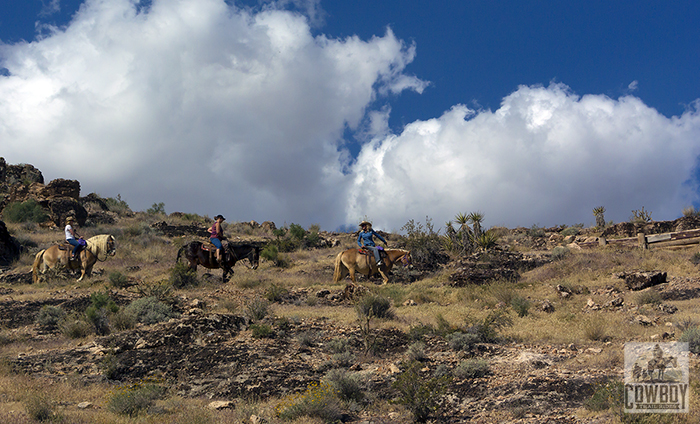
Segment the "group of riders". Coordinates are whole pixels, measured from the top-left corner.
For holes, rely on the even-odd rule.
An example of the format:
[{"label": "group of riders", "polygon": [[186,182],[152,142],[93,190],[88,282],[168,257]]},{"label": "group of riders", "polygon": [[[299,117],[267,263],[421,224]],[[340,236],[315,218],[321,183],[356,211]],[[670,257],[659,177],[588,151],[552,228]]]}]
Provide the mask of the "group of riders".
[{"label": "group of riders", "polygon": [[[365,220],[359,224],[361,230],[358,235],[357,242],[360,249],[365,249],[373,254],[375,260],[378,267],[382,264],[380,253],[380,249],[374,241],[374,236],[383,242],[386,248],[388,242],[379,234],[373,230],[371,223]],[[66,219],[66,225],[64,229],[66,242],[73,246],[71,254],[71,260],[75,260],[78,256],[81,250],[86,246],[86,242],[78,233],[74,226],[76,222],[74,218],[70,217]],[[209,240],[216,248],[216,259],[220,264],[222,261],[222,253],[223,247],[222,242],[225,238],[222,225],[225,219],[221,214],[214,216],[214,223],[208,230],[210,234]]]}]

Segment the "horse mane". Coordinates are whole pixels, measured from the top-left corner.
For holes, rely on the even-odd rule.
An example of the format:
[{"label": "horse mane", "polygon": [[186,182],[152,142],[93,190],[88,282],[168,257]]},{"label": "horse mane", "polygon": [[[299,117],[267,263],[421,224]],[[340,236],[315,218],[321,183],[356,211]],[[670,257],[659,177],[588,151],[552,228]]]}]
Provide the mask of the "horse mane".
[{"label": "horse mane", "polygon": [[[108,241],[113,237],[109,234],[102,234],[89,238],[87,241],[87,249],[96,257],[101,261],[106,260],[108,249]],[[102,257],[100,256],[102,253]]]}]

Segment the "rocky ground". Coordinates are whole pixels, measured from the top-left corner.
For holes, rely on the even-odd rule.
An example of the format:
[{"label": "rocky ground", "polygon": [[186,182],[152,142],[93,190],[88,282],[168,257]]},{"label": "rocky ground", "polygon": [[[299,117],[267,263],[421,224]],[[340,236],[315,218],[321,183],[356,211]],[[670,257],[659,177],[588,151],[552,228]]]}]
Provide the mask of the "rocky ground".
[{"label": "rocky ground", "polygon": [[[344,365],[363,376],[367,392],[382,398],[394,398],[392,383],[405,367],[407,348],[414,342],[407,333],[392,329],[379,330],[375,355],[363,355],[362,335],[358,326],[339,326],[326,319],[303,319],[278,322],[268,318],[275,335],[263,338],[254,337],[247,318],[236,315],[209,312],[211,299],[182,299],[181,315],[166,322],[123,331],[78,344],[51,344],[50,340],[60,338],[58,334],[39,331],[31,321],[43,304],[51,304],[69,310],[86,308],[90,298],[76,297],[65,291],[57,291],[49,302],[16,302],[11,300],[12,290],[5,289],[0,307],[0,320],[3,326],[36,341],[45,348],[30,349],[17,355],[12,364],[19,369],[56,380],[77,375],[86,382],[105,381],[107,375],[118,381],[136,381],[146,378],[157,378],[172,382],[171,389],[179,395],[229,401],[275,397],[302,390],[314,381],[318,381],[330,369],[344,364],[334,363],[333,351],[328,347],[333,339],[342,338],[349,340],[353,361]],[[477,345],[476,352],[456,352],[442,336],[428,335],[424,337],[426,355],[422,362],[424,375],[432,375],[440,365],[452,368],[472,355],[488,360],[490,374],[474,379],[454,379],[448,390],[440,422],[470,422],[575,423],[594,422],[579,414],[583,405],[598,385],[613,377],[621,378],[621,365],[612,361],[609,367],[583,368],[578,365],[617,346],[603,344],[599,347],[532,345],[508,342]],[[404,423],[407,417],[397,414],[379,417],[370,417],[357,413],[347,417],[348,421],[367,423]],[[340,299],[340,293],[322,293],[326,303],[348,308],[348,302]],[[699,281],[682,281],[684,290],[690,287],[700,291]],[[291,294],[300,299],[318,294],[301,291]],[[119,303],[128,303],[128,296],[114,295]]]}]

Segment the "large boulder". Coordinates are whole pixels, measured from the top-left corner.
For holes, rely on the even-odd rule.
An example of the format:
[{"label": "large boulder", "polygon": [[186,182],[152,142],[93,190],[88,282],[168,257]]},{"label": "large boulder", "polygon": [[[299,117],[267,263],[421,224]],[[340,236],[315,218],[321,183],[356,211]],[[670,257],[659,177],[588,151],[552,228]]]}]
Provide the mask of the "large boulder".
[{"label": "large boulder", "polygon": [[65,225],[66,218],[70,216],[74,217],[80,226],[84,226],[88,217],[88,214],[85,208],[75,199],[68,197],[62,197],[58,198],[53,198],[39,202],[41,205],[49,211],[51,221],[56,225],[60,227]]},{"label": "large boulder", "polygon": [[0,266],[8,266],[17,259],[19,258],[21,250],[19,243],[11,236],[4,222],[0,220]]},{"label": "large boulder", "polygon": [[7,164],[4,158],[0,157],[0,186],[4,185],[8,187],[17,184],[27,185],[33,183],[33,182],[44,183],[43,173],[33,166],[28,164],[12,165],[7,165]]}]

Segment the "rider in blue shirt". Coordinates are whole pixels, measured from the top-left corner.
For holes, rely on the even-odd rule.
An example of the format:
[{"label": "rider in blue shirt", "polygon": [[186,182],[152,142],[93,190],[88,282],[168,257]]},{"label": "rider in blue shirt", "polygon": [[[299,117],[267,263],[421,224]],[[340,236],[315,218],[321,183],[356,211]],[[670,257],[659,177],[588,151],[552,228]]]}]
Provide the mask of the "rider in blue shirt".
[{"label": "rider in blue shirt", "polygon": [[372,229],[372,225],[369,221],[364,221],[360,223],[361,232],[359,232],[357,242],[359,247],[363,247],[373,252],[376,262],[378,267],[382,265],[379,251],[372,237],[375,236],[383,242],[386,247],[387,243],[386,240]]}]

